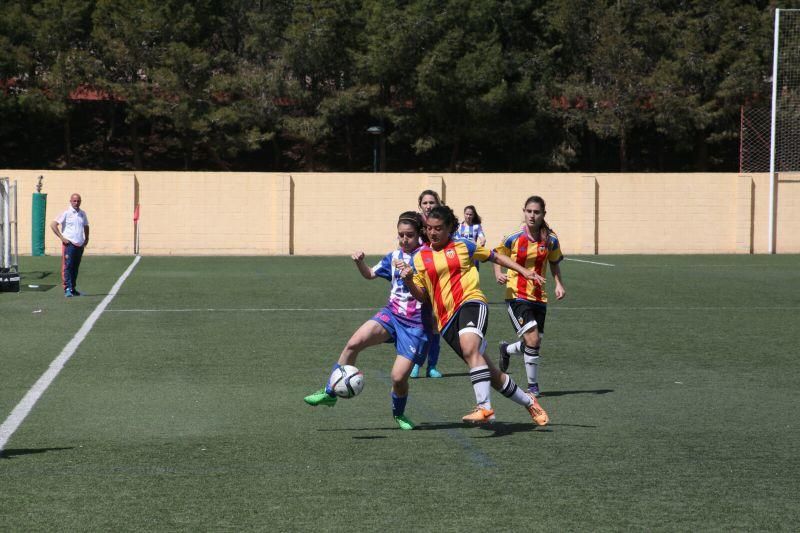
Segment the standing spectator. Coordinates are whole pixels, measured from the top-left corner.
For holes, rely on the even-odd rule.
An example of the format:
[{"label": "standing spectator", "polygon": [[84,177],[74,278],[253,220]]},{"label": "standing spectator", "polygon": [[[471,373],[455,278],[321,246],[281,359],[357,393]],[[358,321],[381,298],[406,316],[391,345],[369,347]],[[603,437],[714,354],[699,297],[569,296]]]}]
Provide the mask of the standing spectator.
[{"label": "standing spectator", "polygon": [[65,297],[79,296],[80,292],[76,289],[76,280],[84,251],[89,241],[89,225],[87,215],[80,207],[82,200],[79,194],[75,193],[70,196],[70,207],[52,222],[50,226],[54,233],[62,241],[62,280],[65,293]]}]

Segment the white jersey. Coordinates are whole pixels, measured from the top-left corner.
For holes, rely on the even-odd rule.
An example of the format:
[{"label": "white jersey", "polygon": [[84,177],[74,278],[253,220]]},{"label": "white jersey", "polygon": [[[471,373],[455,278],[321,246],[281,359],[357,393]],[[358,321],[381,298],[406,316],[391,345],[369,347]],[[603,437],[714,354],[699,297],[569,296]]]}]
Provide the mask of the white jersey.
[{"label": "white jersey", "polygon": [[67,239],[78,246],[82,246],[85,242],[85,227],[89,226],[88,218],[84,210],[78,209],[76,210],[70,207],[54,220],[60,225],[61,234]]},{"label": "white jersey", "polygon": [[400,276],[400,272],[394,265],[394,261],[400,260],[408,264],[412,264],[412,255],[405,253],[400,249],[396,249],[383,257],[381,261],[372,268],[372,272],[379,277],[389,280],[392,284],[386,308],[395,316],[408,324],[422,327],[422,304],[413,297]]},{"label": "white jersey", "polygon": [[473,242],[478,242],[478,238],[482,236],[485,240],[485,236],[481,224],[477,224],[469,225],[464,222],[462,222],[459,226],[455,234],[457,236],[469,240]]}]

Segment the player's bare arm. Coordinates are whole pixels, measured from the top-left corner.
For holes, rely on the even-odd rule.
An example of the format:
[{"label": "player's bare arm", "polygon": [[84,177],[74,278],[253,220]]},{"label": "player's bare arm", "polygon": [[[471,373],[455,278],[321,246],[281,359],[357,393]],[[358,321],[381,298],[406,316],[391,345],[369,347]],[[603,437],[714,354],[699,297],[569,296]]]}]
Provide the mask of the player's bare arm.
[{"label": "player's bare arm", "polygon": [[515,271],[527,279],[532,280],[538,285],[543,285],[545,281],[543,277],[532,270],[526,268],[516,263],[509,258],[501,254],[494,253],[490,259],[495,264]]},{"label": "player's bare arm", "polygon": [[494,272],[495,278],[498,284],[503,285],[507,283],[508,279],[507,275],[502,271],[502,267],[496,263],[493,263],[492,267]]},{"label": "player's bare arm", "polygon": [[362,276],[366,279],[371,280],[376,277],[370,268],[366,265],[364,261],[365,257],[365,253],[362,251],[357,251],[350,255]]},{"label": "player's bare arm", "polygon": [[550,268],[556,285],[555,290],[555,295],[558,300],[563,299],[566,295],[566,290],[563,284],[561,275],[560,264],[550,262]]}]

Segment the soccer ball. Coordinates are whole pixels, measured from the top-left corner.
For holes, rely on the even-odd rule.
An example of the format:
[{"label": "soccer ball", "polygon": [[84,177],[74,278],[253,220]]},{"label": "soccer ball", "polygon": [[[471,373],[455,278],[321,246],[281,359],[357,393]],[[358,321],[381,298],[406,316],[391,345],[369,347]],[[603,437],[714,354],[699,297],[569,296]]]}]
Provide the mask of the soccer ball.
[{"label": "soccer ball", "polygon": [[344,365],[336,369],[333,373],[331,381],[331,388],[338,397],[343,398],[351,398],[357,395],[363,390],[364,384],[364,374],[357,367],[350,365]]}]

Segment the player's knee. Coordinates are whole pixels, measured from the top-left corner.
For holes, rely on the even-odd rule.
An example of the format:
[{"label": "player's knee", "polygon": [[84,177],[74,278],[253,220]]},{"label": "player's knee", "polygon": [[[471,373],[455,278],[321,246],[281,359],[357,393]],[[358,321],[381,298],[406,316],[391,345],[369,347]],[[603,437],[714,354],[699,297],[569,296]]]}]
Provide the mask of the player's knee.
[{"label": "player's knee", "polygon": [[525,345],[538,348],[540,344],[540,337],[538,329],[534,328],[523,335],[523,341]]},{"label": "player's knee", "polygon": [[346,349],[352,351],[358,352],[362,351],[365,346],[365,344],[362,339],[354,337],[354,338],[349,339],[346,345]]},{"label": "player's knee", "polygon": [[393,386],[401,385],[407,380],[408,373],[400,369],[392,369],[390,376],[391,381]]},{"label": "player's knee", "polygon": [[522,347],[523,355],[533,357],[539,357],[540,355],[539,345],[538,344],[534,346],[524,343]]}]

